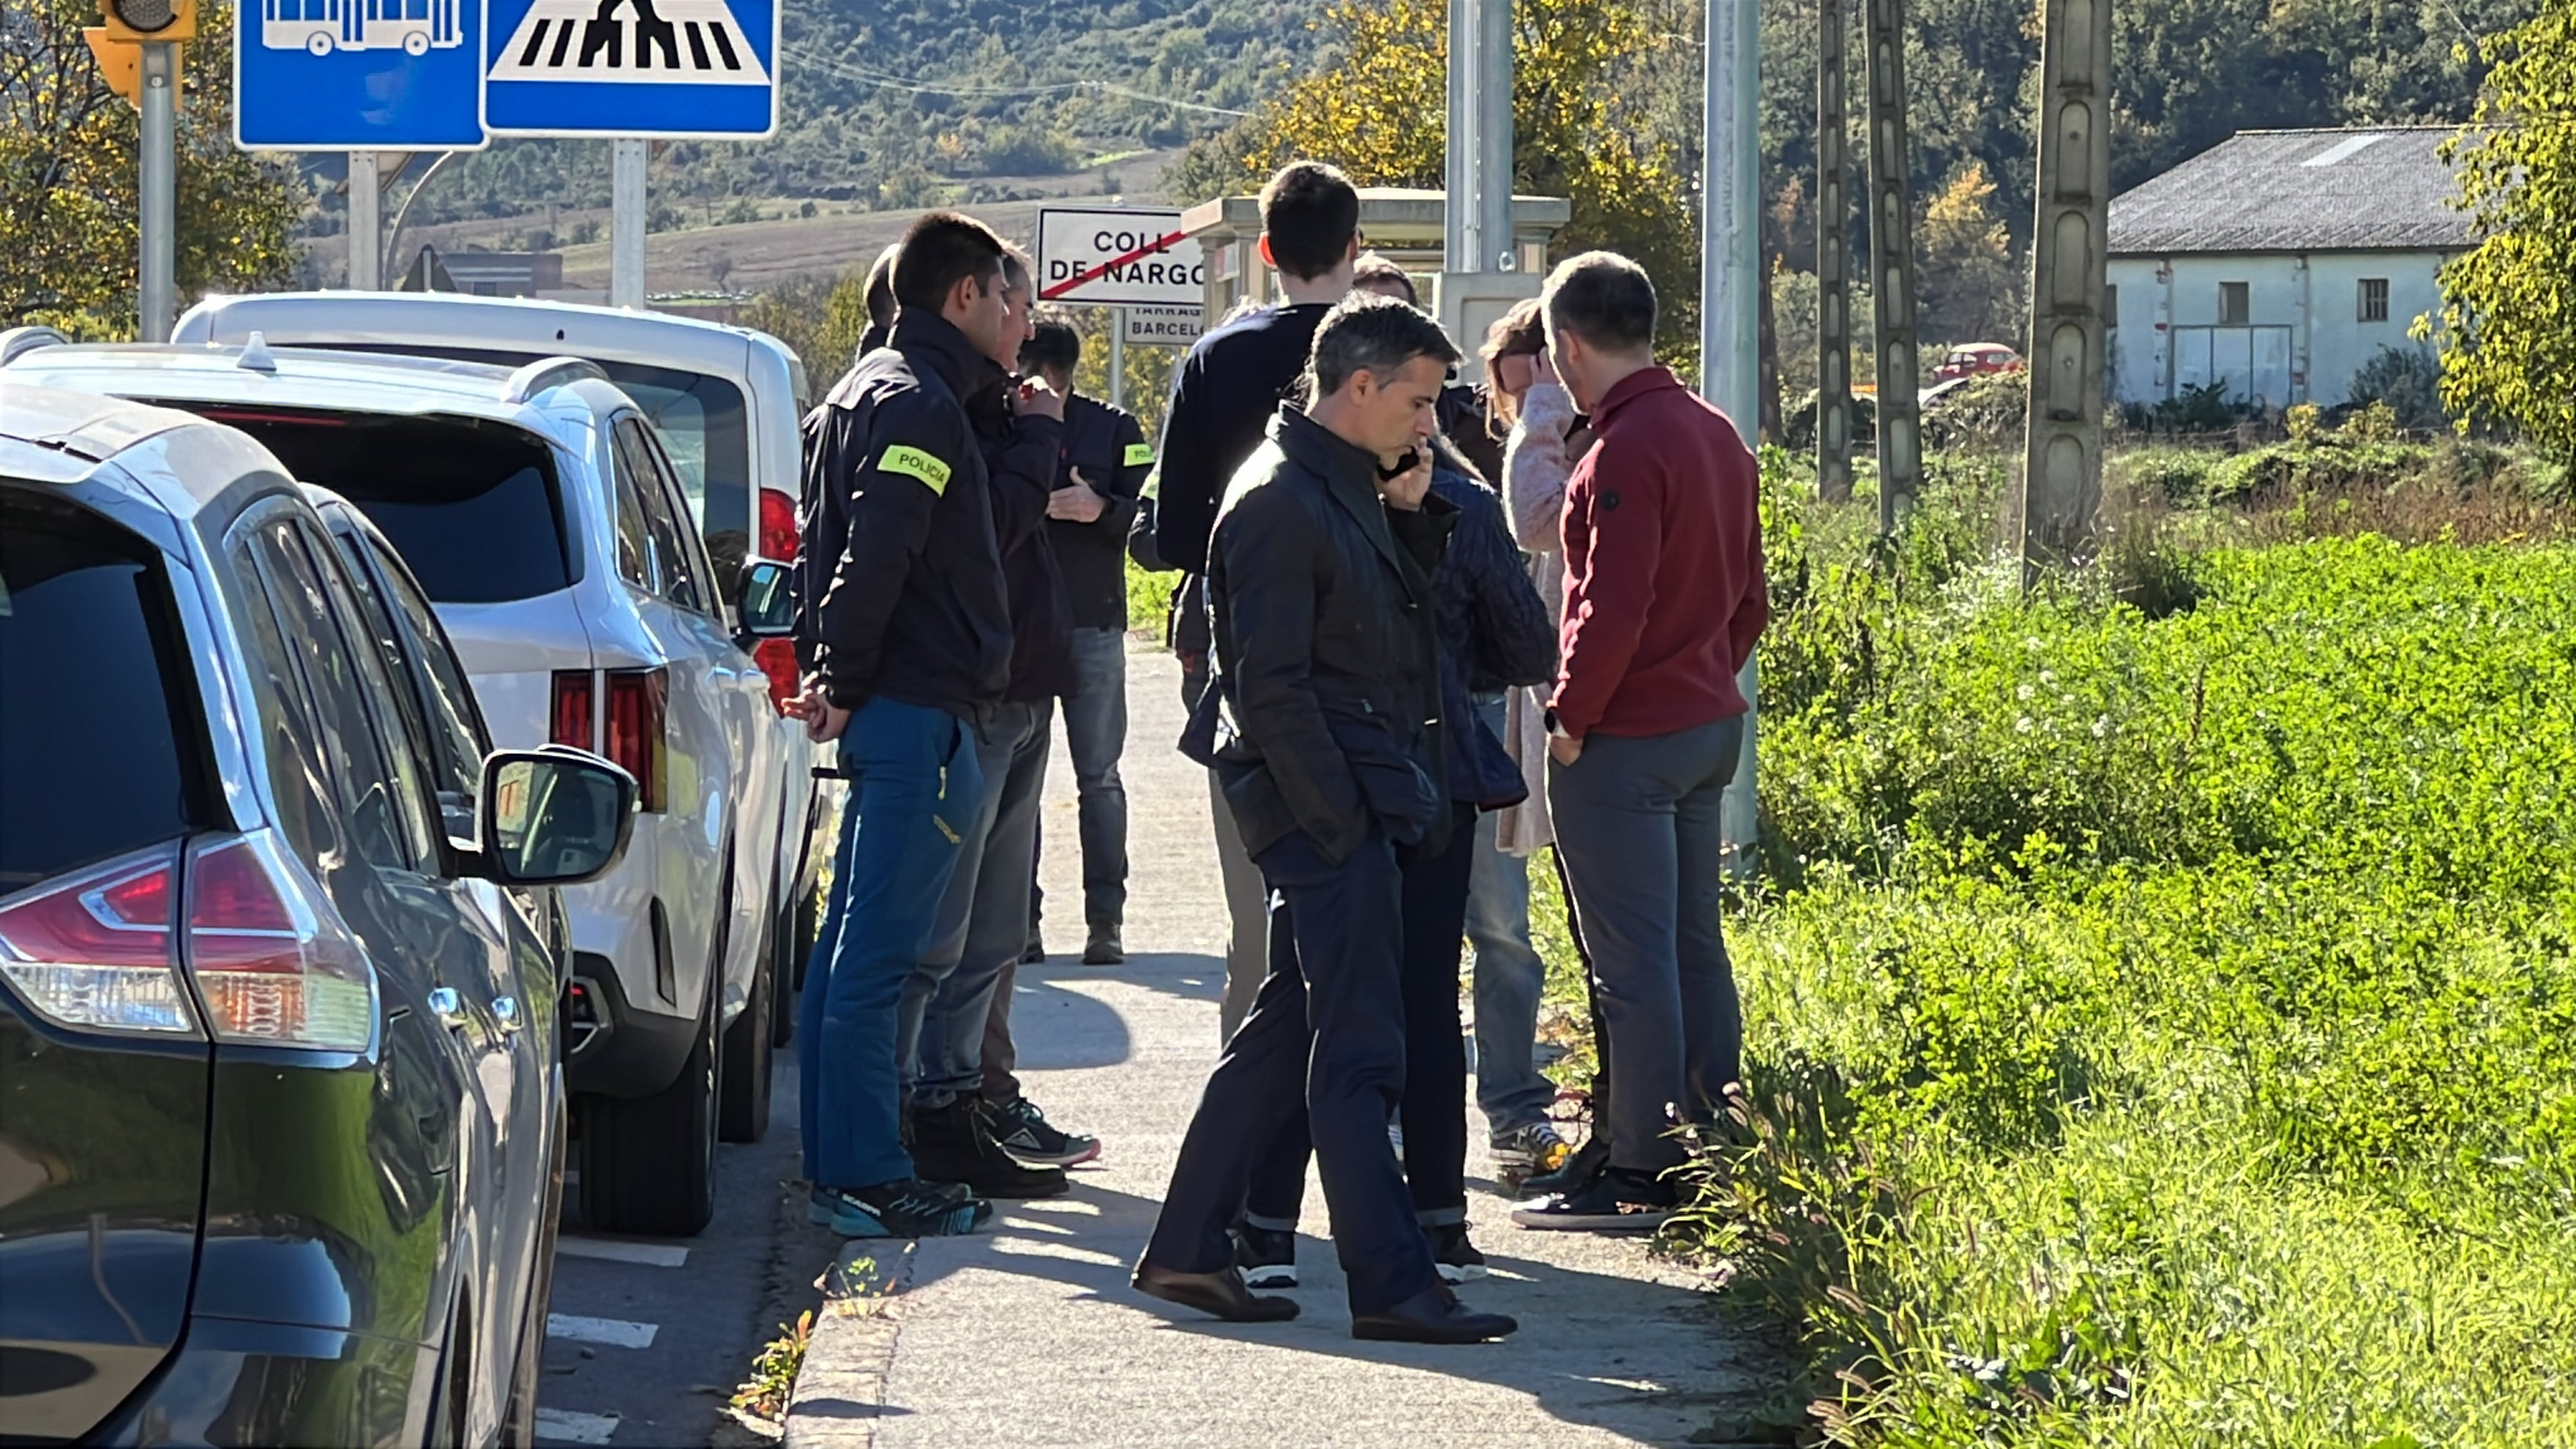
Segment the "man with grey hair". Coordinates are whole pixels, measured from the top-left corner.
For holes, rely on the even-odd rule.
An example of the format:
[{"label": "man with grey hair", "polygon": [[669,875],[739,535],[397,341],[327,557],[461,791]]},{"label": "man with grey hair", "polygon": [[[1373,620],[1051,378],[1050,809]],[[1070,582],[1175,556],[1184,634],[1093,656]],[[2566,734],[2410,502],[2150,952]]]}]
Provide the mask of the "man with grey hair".
[{"label": "man with grey hair", "polygon": [[1212,769],[1246,846],[1274,894],[1268,976],[1210,1079],[1182,1146],[1161,1216],[1132,1281],[1143,1293],[1236,1322],[1293,1318],[1295,1302],[1249,1292],[1229,1233],[1252,1171],[1305,1098],[1358,1339],[1459,1343],[1485,1341],[1516,1331],[1510,1317],[1468,1311],[1442,1282],[1385,1129],[1404,1088],[1402,847],[1438,850],[1450,825],[1432,578],[1457,510],[1431,494],[1435,404],[1457,350],[1433,320],[1397,300],[1354,295],[1333,308],[1316,330],[1307,409],[1284,403],[1224,494],[1206,564],[1215,671],[1182,745]]},{"label": "man with grey hair", "polygon": [[1595,251],[1559,265],[1541,297],[1551,361],[1598,436],[1567,481],[1561,521],[1565,575],[1559,674],[1549,711],[1549,808],[1598,986],[1610,1098],[1596,1129],[1608,1142],[1577,1182],[1512,1214],[1522,1227],[1570,1229],[1651,1227],[1673,1212],[1678,1196],[1666,1174],[1685,1160],[1665,1116],[1707,1123],[1740,1091],[1741,1015],[1720,925],[1720,799],[1737,766],[1747,703],[1735,681],[1768,618],[1754,459],[1730,421],[1653,360],[1656,300],[1648,274],[1628,258]]}]

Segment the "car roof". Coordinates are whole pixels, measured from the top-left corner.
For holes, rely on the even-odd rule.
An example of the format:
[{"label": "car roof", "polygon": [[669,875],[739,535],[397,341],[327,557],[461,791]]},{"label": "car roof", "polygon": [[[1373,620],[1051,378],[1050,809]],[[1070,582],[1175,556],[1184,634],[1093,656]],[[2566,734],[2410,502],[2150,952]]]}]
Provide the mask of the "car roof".
[{"label": "car roof", "polygon": [[0,388],[0,470],[42,481],[67,482],[88,476],[100,464],[147,438],[203,421],[188,413],[95,394],[30,385]]},{"label": "car roof", "polygon": [[173,339],[182,342],[239,341],[254,329],[286,339],[311,338],[375,345],[419,344],[537,352],[557,351],[645,364],[682,365],[733,372],[745,369],[747,348],[758,347],[793,357],[782,342],[756,330],[676,315],[525,298],[484,297],[460,294],[334,291],[208,297],[180,319]]},{"label": "car roof", "polygon": [[602,412],[626,401],[589,363],[560,359],[515,370],[486,364],[315,348],[269,347],[255,337],[248,346],[214,347],[167,344],[93,344],[46,346],[23,352],[9,361],[1,375],[107,393],[141,393],[177,401],[269,405],[398,416],[445,414],[537,426],[539,415],[532,404],[549,389],[563,388]]}]

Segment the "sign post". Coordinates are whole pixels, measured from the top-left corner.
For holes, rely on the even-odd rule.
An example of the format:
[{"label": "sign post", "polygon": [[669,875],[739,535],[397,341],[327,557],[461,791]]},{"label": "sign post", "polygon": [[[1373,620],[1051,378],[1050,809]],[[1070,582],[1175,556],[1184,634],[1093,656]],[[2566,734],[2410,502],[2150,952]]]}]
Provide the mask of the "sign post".
[{"label": "sign post", "polygon": [[138,333],[145,342],[167,342],[175,322],[175,124],[178,84],[178,50],[175,42],[155,41],[140,45],[141,88],[138,217],[139,242]]}]

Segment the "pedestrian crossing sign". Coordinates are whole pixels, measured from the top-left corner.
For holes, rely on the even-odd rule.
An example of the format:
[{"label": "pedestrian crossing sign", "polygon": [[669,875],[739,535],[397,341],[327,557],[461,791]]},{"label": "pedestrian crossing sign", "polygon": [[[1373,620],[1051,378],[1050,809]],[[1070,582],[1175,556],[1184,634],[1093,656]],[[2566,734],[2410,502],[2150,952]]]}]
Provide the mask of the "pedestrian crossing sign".
[{"label": "pedestrian crossing sign", "polygon": [[484,124],[495,135],[756,139],[773,135],[777,124],[776,62],[779,42],[779,0],[487,0],[483,88]]}]

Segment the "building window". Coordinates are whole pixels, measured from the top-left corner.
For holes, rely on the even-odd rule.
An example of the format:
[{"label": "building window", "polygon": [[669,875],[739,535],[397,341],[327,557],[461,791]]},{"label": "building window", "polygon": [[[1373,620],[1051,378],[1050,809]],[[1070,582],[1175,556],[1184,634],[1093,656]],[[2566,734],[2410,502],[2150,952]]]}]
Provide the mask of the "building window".
[{"label": "building window", "polygon": [[2118,288],[2116,284],[2106,285],[2103,296],[2102,313],[2106,329],[2116,329],[2119,320],[2118,299]]},{"label": "building window", "polygon": [[2220,286],[2219,325],[2232,326],[2248,325],[2250,319],[2249,284],[2244,282],[2222,282]]},{"label": "building window", "polygon": [[2389,315],[2389,281],[2385,279],[2360,279],[2358,286],[2358,320],[2363,323],[2385,323]]}]

